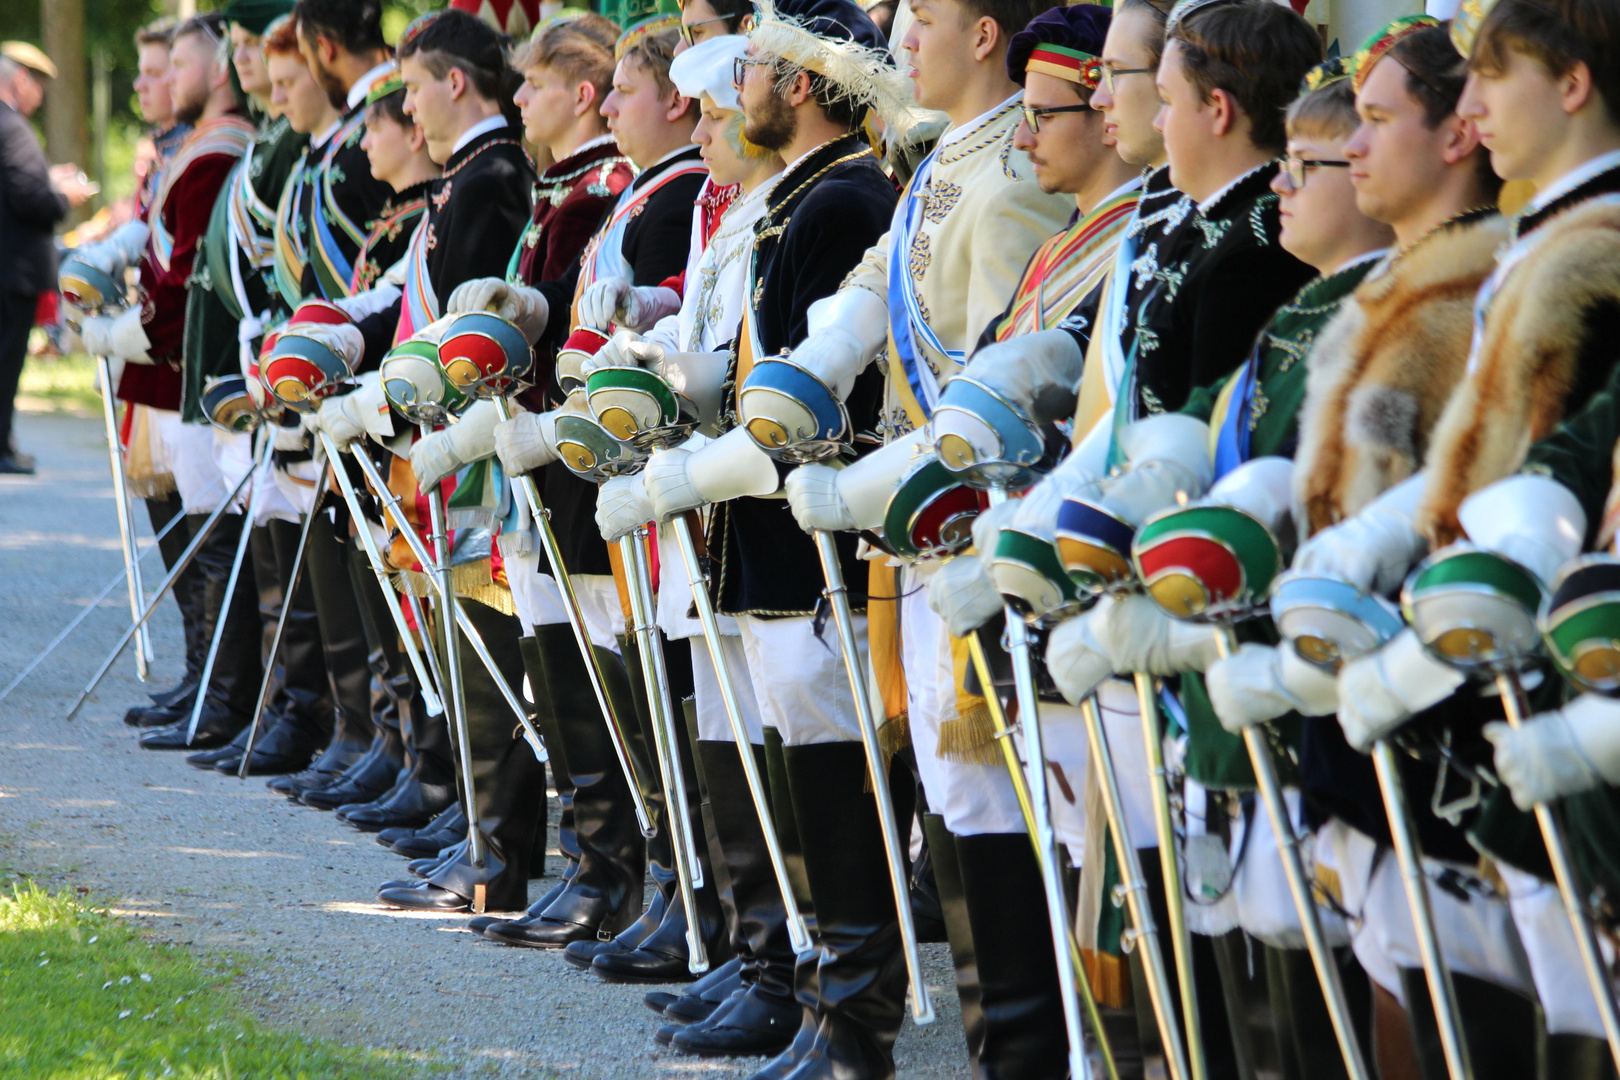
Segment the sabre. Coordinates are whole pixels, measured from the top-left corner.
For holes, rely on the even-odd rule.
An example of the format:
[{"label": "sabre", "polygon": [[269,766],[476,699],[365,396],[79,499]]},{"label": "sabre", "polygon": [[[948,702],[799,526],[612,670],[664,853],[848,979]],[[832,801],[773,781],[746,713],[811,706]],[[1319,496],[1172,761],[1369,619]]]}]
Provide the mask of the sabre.
[{"label": "sabre", "polygon": [[1185,917],[1183,885],[1176,853],[1176,840],[1169,801],[1169,780],[1165,764],[1159,718],[1151,676],[1135,672],[1133,678],[1142,724],[1162,874],[1166,885],[1168,927],[1175,956],[1178,988],[1191,1053],[1190,1064],[1193,1080],[1203,1080],[1207,1071],[1203,1050],[1201,1016],[1192,977],[1192,941]]},{"label": "sabre", "polygon": [[[696,891],[704,881],[690,825],[690,812],[679,755],[679,745],[659,633],[654,620],[654,601],[646,544],[649,530],[641,528],[617,542],[630,575],[629,594],[636,638],[642,654],[644,679],[666,801],[666,816],[683,904],[689,914],[697,911]],[[709,964],[698,918],[687,918],[688,969],[695,975],[708,971]]]},{"label": "sabre", "polygon": [[[1543,802],[1535,804],[1534,813],[1553,868],[1555,879],[1581,958],[1583,968],[1594,996],[1605,1030],[1605,1036],[1616,1064],[1620,1069],[1620,1017],[1593,928],[1581,900],[1582,894],[1562,825],[1552,805]],[[1496,672],[1495,684],[1502,702],[1506,721],[1515,730],[1525,723],[1526,711],[1522,686],[1516,672],[1506,669]]]},{"label": "sabre", "polygon": [[[606,691],[603,673],[576,593],[533,477],[523,474],[517,478],[525,497],[564,604],[569,623],[585,661],[595,697],[605,719],[616,758],[628,784],[639,826],[644,837],[656,835],[644,795],[652,787],[639,776],[629,749],[623,726]],[[507,400],[496,395],[493,400],[502,421],[511,419]]]},{"label": "sabre", "polygon": [[1373,746],[1372,757],[1384,807],[1391,828],[1392,842],[1413,921],[1426,982],[1434,1007],[1448,1074],[1454,1080],[1466,1080],[1473,1074],[1467,1045],[1461,1034],[1463,1021],[1451,973],[1440,949],[1416,832],[1402,779],[1399,775],[1395,750],[1387,740],[1380,740]]},{"label": "sabre", "polygon": [[[1358,1043],[1337,963],[1323,933],[1315,901],[1304,871],[1299,839],[1290,818],[1275,765],[1261,725],[1251,725],[1243,729],[1243,739],[1256,779],[1259,792],[1278,845],[1278,852],[1315,971],[1322,988],[1339,1047],[1351,1080],[1373,1080]],[[1235,634],[1229,623],[1215,625],[1217,650],[1223,658],[1235,652]]]},{"label": "sabre", "polygon": [[239,481],[229,496],[212,511],[188,546],[178,559],[146,607],[122,636],[65,715],[64,720],[72,720],[88,697],[111,668],[123,650],[136,635],[139,629],[153,613],[164,596],[173,586],[236,497],[252,476],[251,470]]},{"label": "sabre", "polygon": [[[1012,732],[993,684],[989,665],[977,633],[970,633],[966,639],[971,659],[981,686],[986,690],[984,699],[1043,880],[1049,876],[1056,879],[1060,872],[1051,861],[1050,852],[1042,849],[1037,830],[1033,802],[1023,764],[1010,737]],[[1089,977],[1086,973],[1070,915],[1065,911],[1060,918],[1067,929],[1065,936],[1067,947],[1056,951],[1061,989],[1064,977],[1063,968],[1067,966],[1096,1039],[1108,1080],[1119,1080],[1117,1065]]]},{"label": "sabre", "polygon": [[[136,541],[127,481],[114,407],[110,362],[106,356],[97,358],[99,381],[113,482],[118,524],[128,586],[131,618],[137,621],[144,599],[143,584],[136,549]],[[152,648],[148,629],[143,624],[137,631],[136,667],[138,679],[143,683],[149,680]]]},{"label": "sabre", "polygon": [[[356,534],[385,598],[394,592],[387,566],[365,519],[354,487],[346,471],[338,465],[337,449],[329,434],[319,430],[320,445],[324,448],[340,493],[356,525]],[[387,606],[417,680],[428,715],[441,716],[444,711],[442,699],[434,688],[438,685],[430,675],[415,637],[396,603],[390,602]],[[418,606],[412,611],[425,641],[428,626]],[[363,455],[354,455],[357,460],[365,460]],[[406,594],[409,600],[415,601],[414,595]]]},{"label": "sabre", "polygon": [[[0,702],[49,656],[88,616],[127,576],[127,571],[120,571],[58,634],[45,648],[0,691]],[[158,550],[158,544],[173,529],[184,520],[184,514],[175,514],[155,536],[153,544],[137,554],[137,561],[143,559],[154,550]]]},{"label": "sabre", "polygon": [[898,826],[894,819],[888,776],[872,710],[865,671],[855,633],[853,617],[833,535],[826,529],[813,532],[827,585],[824,594],[830,602],[854,702],[873,789],[891,882],[894,890],[899,926],[912,994],[912,1016],[917,1025],[932,1023],[936,1017],[923,975],[910,899],[909,883]]},{"label": "sabre", "polygon": [[[1060,855],[1051,819],[1044,736],[1030,651],[1029,630],[1022,614],[1010,603],[1005,603],[1006,650],[1013,664],[1015,698],[1019,708],[1019,721],[1024,731],[1027,763],[1025,767],[1035,823],[1032,839],[1042,854],[1042,863],[1055,872]],[[1080,1022],[1075,971],[1061,962],[1058,968],[1070,1046],[1071,1070],[1076,1077],[1089,1077],[1089,1063],[1084,1056],[1084,1036]],[[1043,882],[1054,941],[1054,954],[1066,954],[1070,923],[1066,894],[1057,873],[1043,873]],[[999,480],[990,484],[988,498],[992,508],[1009,500],[1008,484]],[[1178,1043],[1171,1053],[1171,1042],[1165,1041],[1174,1080],[1183,1080],[1182,1052]]]},{"label": "sabre", "polygon": [[[428,499],[432,548],[431,559],[419,560],[424,568],[432,573],[437,587],[439,611],[447,616],[439,620],[446,685],[446,701],[460,761],[468,822],[468,858],[474,867],[483,868],[485,852],[477,814],[471,753],[471,740],[465,712],[465,692],[458,637],[459,623],[455,616],[460,607],[453,587],[444,502],[441,486],[435,482],[426,494]],[[414,535],[414,529],[401,517],[402,533]],[[424,438],[431,434],[431,425],[421,424],[418,429]]]},{"label": "sabre", "polygon": [[[253,711],[243,755],[238,768],[238,777],[245,780],[274,677],[275,665],[292,608],[293,596],[301,576],[309,538],[317,512],[316,508],[312,507],[302,526],[290,573],[282,594],[282,608],[264,667],[264,674]],[[332,465],[329,461],[325,471],[326,477],[316,490],[323,490],[329,481]]]},{"label": "sabre", "polygon": [[[1380,597],[1364,594],[1354,586],[1337,579],[1290,572],[1278,578],[1271,588],[1270,612],[1285,643],[1300,659],[1333,673],[1347,661],[1375,649],[1398,633],[1402,625],[1400,615]],[[1391,831],[1392,845],[1410,910],[1422,968],[1433,1005],[1448,1074],[1459,1080],[1472,1074],[1466,1044],[1461,1037],[1462,1019],[1450,971],[1441,952],[1417,837],[1416,827],[1399,770],[1396,749],[1387,739],[1373,744],[1371,755],[1381,797]]]},{"label": "sabre", "polygon": [[[254,484],[244,514],[244,520],[210,646],[199,680],[199,688],[187,725],[186,745],[190,746],[195,738],[202,712],[205,706],[213,669],[224,635],[229,611],[251,538],[254,522],[263,491],[263,482]],[[248,475],[253,477],[268,460],[273,449],[273,440],[266,438],[262,449],[250,468]]]},{"label": "sabre", "polygon": [[748,730],[736,697],[728,661],[723,648],[717,617],[708,589],[709,580],[699,558],[686,515],[678,514],[667,522],[673,528],[686,570],[696,609],[747,784],[759,821],[767,852],[783,903],[790,942],[796,955],[812,948],[812,938],[794,897],[785,859],[774,825],[769,804],[753,753]]},{"label": "sabre", "polygon": [[[521,701],[500,672],[474,624],[452,591],[449,606],[461,635],[465,636],[496,686],[518,719],[526,740],[541,761],[549,760],[543,739],[533,725]],[[404,515],[398,497],[387,487],[369,458],[362,452],[353,455],[374,495],[384,504],[400,526],[399,531],[419,563],[426,568],[438,565]],[[389,594],[393,591],[379,553],[376,564],[380,582]],[[419,603],[413,595],[405,593],[425,637],[426,631]],[[392,602],[390,606],[409,644],[410,639],[403,627],[403,615]],[[463,743],[464,732],[456,732],[459,750],[470,747],[470,736]],[[470,758],[464,758],[464,781],[470,785]],[[459,657],[450,677],[459,680]],[[420,669],[417,677],[426,679]],[[444,606],[441,601],[438,610],[442,613]]]}]

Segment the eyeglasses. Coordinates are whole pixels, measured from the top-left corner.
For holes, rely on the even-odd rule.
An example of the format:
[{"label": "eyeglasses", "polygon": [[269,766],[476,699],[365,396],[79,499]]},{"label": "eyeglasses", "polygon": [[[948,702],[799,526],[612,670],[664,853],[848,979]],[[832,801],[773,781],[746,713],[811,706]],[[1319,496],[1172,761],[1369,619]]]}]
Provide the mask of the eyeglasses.
[{"label": "eyeglasses", "polygon": [[741,90],[749,67],[772,67],[776,62],[774,58],[764,59],[745,57],[734,58],[733,88]]},{"label": "eyeglasses", "polygon": [[1079,105],[1043,108],[1037,108],[1026,105],[1022,108],[1024,121],[1032,135],[1039,133],[1041,118],[1057,114],[1068,113],[1087,112],[1091,111],[1091,105]]},{"label": "eyeglasses", "polygon": [[1342,160],[1305,159],[1290,155],[1284,158],[1282,171],[1295,191],[1303,189],[1308,171],[1315,168],[1329,167],[1334,168],[1348,168],[1350,163]]},{"label": "eyeglasses", "polygon": [[1152,67],[1133,69],[1116,69],[1103,65],[1102,70],[1102,81],[1111,95],[1116,92],[1116,79],[1123,76],[1139,74],[1156,74],[1157,67]]},{"label": "eyeglasses", "polygon": [[697,20],[690,23],[681,23],[678,30],[681,40],[689,47],[696,44],[693,33],[693,28],[711,23],[726,21],[729,16],[718,16],[712,18]]}]

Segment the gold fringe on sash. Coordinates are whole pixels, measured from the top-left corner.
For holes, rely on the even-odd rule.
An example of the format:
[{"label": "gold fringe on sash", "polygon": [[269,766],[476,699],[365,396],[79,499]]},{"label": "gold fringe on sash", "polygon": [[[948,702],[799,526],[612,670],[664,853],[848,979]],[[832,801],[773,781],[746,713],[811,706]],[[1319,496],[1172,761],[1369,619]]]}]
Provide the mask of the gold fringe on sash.
[{"label": "gold fringe on sash", "polygon": [[1131,989],[1128,964],[1125,958],[1094,950],[1081,948],[1081,958],[1086,977],[1091,986],[1098,1005],[1103,1008],[1124,1008],[1131,1003]]},{"label": "gold fringe on sash", "polygon": [[951,645],[955,697],[954,708],[940,723],[937,754],[941,759],[962,764],[1003,765],[1003,756],[997,744],[994,726],[985,699],[966,690],[966,681],[971,662],[967,639],[952,638]]},{"label": "gold fringe on sash", "polygon": [[131,427],[125,461],[126,482],[132,497],[145,499],[160,498],[173,493],[178,489],[172,472],[160,470],[151,448],[151,439],[155,437],[151,427],[148,407],[136,404],[128,406],[132,411]]},{"label": "gold fringe on sash", "polygon": [[896,568],[881,560],[868,561],[867,602],[866,606],[869,653],[875,687],[883,706],[878,735],[886,763],[910,742],[908,686],[903,668],[898,598],[899,592],[899,575]]}]

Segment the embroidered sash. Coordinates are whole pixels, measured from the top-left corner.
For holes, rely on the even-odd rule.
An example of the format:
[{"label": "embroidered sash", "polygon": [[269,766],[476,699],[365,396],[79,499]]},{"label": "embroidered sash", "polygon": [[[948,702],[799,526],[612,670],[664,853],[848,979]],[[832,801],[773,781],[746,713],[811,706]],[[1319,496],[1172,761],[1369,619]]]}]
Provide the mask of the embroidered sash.
[{"label": "embroidered sash", "polygon": [[334,182],[341,183],[345,178],[340,168],[334,168],[333,161],[336,154],[364,126],[364,110],[360,109],[341,126],[328,142],[319,167],[319,184],[310,208],[310,259],[322,296],[329,300],[350,295],[354,269],[352,261],[344,255],[342,244],[345,240],[358,249],[366,239],[366,230],[342,211],[333,188]]},{"label": "embroidered sash", "polygon": [[996,341],[1055,327],[1089,295],[1108,270],[1109,262],[1138,202],[1139,192],[1134,187],[1104,202],[1066,231],[1048,240],[1036,253],[1019,284],[1008,315],[996,329]]},{"label": "embroidered sash", "polygon": [[154,264],[165,273],[169,271],[175,241],[164,220],[164,210],[175,183],[195,161],[205,156],[220,153],[241,159],[252,142],[254,128],[244,119],[234,115],[226,115],[204,123],[192,131],[165,167],[162,181],[148,213],[150,233],[148,248]]},{"label": "embroidered sash", "polygon": [[922,190],[926,187],[938,154],[937,148],[921,162],[894,214],[888,264],[888,298],[892,355],[898,360],[905,379],[892,381],[900,395],[902,404],[915,423],[929,419],[940,395],[943,372],[936,371],[939,359],[929,360],[924,354],[929,352],[953,364],[951,373],[960,368],[966,354],[963,350],[949,350],[943,345],[925,318],[918,297],[919,284],[912,273],[908,254],[913,238],[924,222]]}]

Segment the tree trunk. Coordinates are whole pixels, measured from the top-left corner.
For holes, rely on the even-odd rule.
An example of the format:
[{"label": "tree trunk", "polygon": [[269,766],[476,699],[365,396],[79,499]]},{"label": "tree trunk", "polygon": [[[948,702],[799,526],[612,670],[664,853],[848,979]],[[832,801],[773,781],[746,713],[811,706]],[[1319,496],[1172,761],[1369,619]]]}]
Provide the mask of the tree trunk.
[{"label": "tree trunk", "polygon": [[41,0],[40,6],[43,49],[58,68],[58,77],[51,81],[46,93],[44,111],[47,155],[52,163],[71,163],[88,166],[90,108],[84,20],[84,0]]}]

